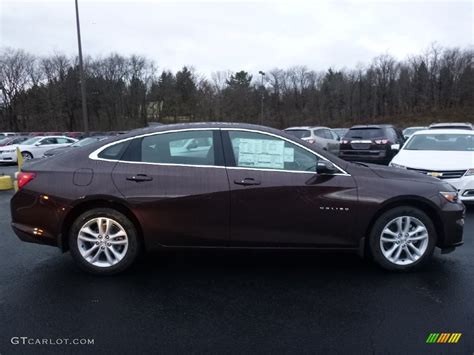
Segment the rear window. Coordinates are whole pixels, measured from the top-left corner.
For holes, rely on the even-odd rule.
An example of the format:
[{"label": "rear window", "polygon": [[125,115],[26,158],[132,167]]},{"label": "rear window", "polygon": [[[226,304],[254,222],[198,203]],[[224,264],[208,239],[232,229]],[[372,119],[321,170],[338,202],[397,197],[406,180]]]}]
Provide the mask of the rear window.
[{"label": "rear window", "polygon": [[293,130],[285,130],[286,134],[287,132],[288,134],[301,139],[301,138],[305,138],[310,137],[310,131],[308,130],[297,130],[291,129]]},{"label": "rear window", "polygon": [[382,138],[385,136],[383,129],[379,128],[364,128],[358,129],[360,128],[356,129],[351,129],[346,133],[345,138],[363,139]]}]

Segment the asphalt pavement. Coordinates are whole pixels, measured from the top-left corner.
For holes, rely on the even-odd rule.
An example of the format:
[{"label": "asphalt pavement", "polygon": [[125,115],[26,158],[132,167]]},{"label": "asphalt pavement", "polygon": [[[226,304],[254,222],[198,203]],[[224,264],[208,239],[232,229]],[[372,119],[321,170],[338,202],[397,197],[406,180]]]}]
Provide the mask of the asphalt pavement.
[{"label": "asphalt pavement", "polygon": [[[244,251],[185,251],[153,253],[145,256],[126,273],[111,277],[98,277],[85,274],[74,265],[69,254],[63,254],[55,248],[20,242],[10,228],[9,200],[14,192],[8,191],[0,194],[0,354],[31,353],[142,353],[149,352],[165,354],[188,353],[378,353],[457,353],[474,354],[474,241],[474,208],[468,210],[464,235],[465,245],[450,254],[442,255],[437,251],[432,261],[420,271],[402,274],[386,272],[355,255],[343,253]],[[425,344],[429,333],[463,333],[457,344]],[[64,345],[78,339],[93,339],[94,345]],[[0,174],[7,169],[14,171],[16,167],[0,168]],[[54,345],[38,344],[45,341]]]}]

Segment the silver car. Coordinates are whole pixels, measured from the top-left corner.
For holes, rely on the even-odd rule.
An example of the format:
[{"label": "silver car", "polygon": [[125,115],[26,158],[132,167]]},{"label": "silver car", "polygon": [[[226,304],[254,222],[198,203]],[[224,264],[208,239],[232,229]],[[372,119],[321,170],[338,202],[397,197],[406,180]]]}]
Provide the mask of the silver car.
[{"label": "silver car", "polygon": [[339,145],[340,137],[331,129],[327,127],[319,126],[304,126],[300,127],[291,127],[284,130],[287,133],[295,137],[299,138],[308,142],[316,145],[323,149],[335,154],[339,151]]}]

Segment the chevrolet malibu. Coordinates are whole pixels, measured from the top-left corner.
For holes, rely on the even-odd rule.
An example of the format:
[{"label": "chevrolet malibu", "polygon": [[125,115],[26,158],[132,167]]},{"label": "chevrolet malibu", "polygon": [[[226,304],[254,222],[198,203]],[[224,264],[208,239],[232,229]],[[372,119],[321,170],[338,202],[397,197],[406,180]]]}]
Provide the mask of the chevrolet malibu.
[{"label": "chevrolet malibu", "polygon": [[79,148],[47,159],[29,162],[18,176],[19,191],[11,199],[12,227],[19,238],[25,241],[55,246],[70,253],[80,267],[89,272],[100,274],[113,274],[124,270],[130,266],[142,250],[194,247],[201,248],[263,248],[267,249],[300,248],[342,250],[368,255],[384,268],[399,271],[410,270],[426,263],[436,246],[449,253],[462,243],[465,206],[459,201],[457,192],[451,185],[435,178],[404,170],[344,161],[314,146],[275,129],[243,124],[206,124],[202,123],[151,127]]}]

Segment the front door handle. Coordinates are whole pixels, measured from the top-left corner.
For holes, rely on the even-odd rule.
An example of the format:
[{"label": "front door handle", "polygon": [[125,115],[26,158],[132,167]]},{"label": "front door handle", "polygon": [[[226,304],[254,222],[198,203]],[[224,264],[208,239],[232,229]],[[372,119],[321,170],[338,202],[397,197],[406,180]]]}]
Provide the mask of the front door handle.
[{"label": "front door handle", "polygon": [[241,180],[234,180],[234,183],[238,185],[249,186],[256,185],[260,185],[261,183],[261,182],[252,178],[245,178]]},{"label": "front door handle", "polygon": [[130,176],[125,179],[129,181],[139,182],[152,181],[153,179],[153,178],[145,174],[135,174],[137,175]]}]

